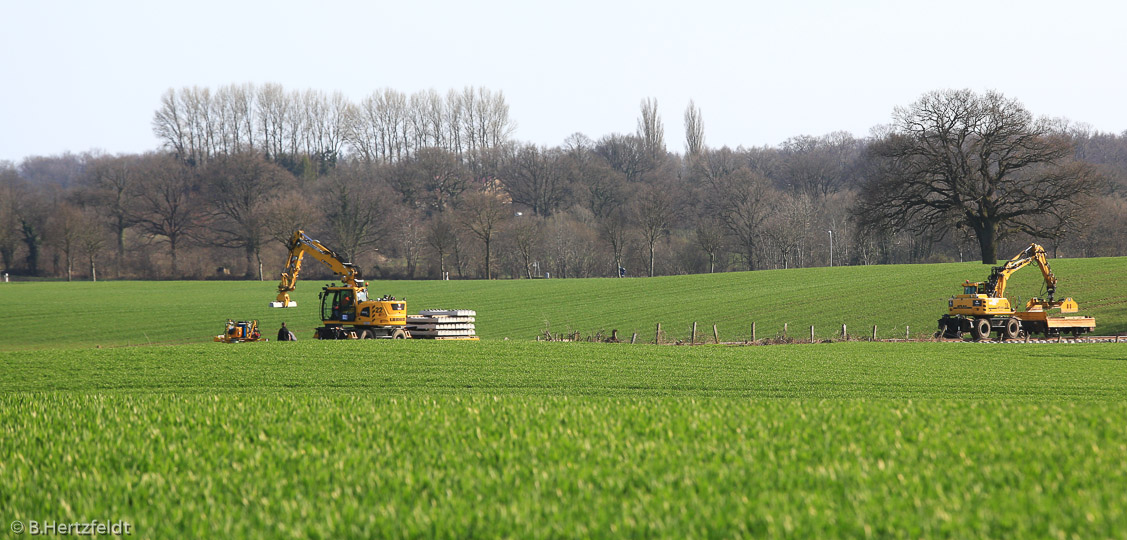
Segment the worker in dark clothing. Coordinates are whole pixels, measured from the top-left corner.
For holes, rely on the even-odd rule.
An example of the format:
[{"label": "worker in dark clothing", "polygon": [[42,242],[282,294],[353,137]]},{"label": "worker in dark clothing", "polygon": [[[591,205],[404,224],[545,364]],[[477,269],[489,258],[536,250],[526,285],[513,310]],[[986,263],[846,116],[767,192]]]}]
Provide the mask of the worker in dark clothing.
[{"label": "worker in dark clothing", "polygon": [[278,341],[296,341],[296,338],[292,332],[286,327],[286,323],[282,321],[282,325],[278,332],[278,336],[277,337]]}]

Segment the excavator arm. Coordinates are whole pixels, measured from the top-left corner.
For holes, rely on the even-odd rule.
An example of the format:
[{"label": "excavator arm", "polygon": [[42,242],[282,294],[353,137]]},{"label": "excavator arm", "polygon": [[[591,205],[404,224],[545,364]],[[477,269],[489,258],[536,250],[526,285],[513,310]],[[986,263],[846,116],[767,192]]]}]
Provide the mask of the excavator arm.
[{"label": "excavator arm", "polygon": [[1032,244],[1001,267],[994,268],[987,284],[987,295],[994,298],[1003,298],[1009,277],[1018,270],[1032,263],[1036,263],[1044,278],[1048,302],[1052,304],[1057,280],[1049,266],[1044,248],[1036,243]]},{"label": "excavator arm", "polygon": [[271,307],[296,307],[296,302],[290,300],[289,293],[295,290],[297,281],[302,267],[303,258],[307,255],[323,263],[336,274],[340,276],[344,285],[352,287],[363,287],[361,273],[358,267],[350,263],[342,261],[340,256],[317,240],[311,238],[301,230],[296,230],[288,244],[288,254],[286,266],[281,275],[276,301],[271,303]]}]

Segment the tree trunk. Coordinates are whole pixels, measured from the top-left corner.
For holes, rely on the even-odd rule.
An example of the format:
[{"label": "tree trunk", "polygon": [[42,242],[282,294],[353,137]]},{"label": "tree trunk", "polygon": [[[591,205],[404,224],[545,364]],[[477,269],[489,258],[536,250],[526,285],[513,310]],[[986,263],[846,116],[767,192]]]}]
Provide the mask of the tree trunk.
[{"label": "tree trunk", "polygon": [[97,282],[97,276],[96,269],[95,260],[92,255],[89,260],[92,280],[93,282]]},{"label": "tree trunk", "polygon": [[170,251],[171,262],[170,271],[170,277],[175,278],[178,272],[177,257],[176,246],[176,242],[174,238],[170,237],[169,239]]},{"label": "tree trunk", "polygon": [[491,270],[491,243],[489,237],[487,236],[484,241],[485,253],[485,279],[489,281],[492,277]]},{"label": "tree trunk", "polygon": [[255,250],[250,246],[245,247],[246,267],[244,274],[244,279],[252,279],[255,273],[254,269],[255,257]]},{"label": "tree trunk", "polygon": [[7,248],[0,248],[0,259],[3,263],[5,272],[10,272],[12,265],[14,257],[14,250]]},{"label": "tree trunk", "polygon": [[974,229],[980,245],[983,264],[990,264],[992,265],[997,263],[997,223],[993,221],[986,221],[974,224]]},{"label": "tree trunk", "polygon": [[21,221],[21,227],[24,241],[28,249],[26,260],[29,274],[35,276],[39,276],[39,254],[41,242],[41,238],[39,233],[34,226],[26,221]]},{"label": "tree trunk", "polygon": [[116,251],[114,264],[116,277],[120,279],[122,276],[122,269],[125,249],[124,246],[124,238],[126,228],[122,219],[119,218],[116,227]]},{"label": "tree trunk", "polygon": [[654,243],[650,241],[649,246],[649,277],[654,277],[654,270],[655,252]]}]

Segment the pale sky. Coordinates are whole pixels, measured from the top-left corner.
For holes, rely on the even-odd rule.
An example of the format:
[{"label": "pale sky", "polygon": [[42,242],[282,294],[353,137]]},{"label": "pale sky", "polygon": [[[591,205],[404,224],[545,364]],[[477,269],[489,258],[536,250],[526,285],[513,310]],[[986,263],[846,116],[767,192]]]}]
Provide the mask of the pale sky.
[{"label": "pale sky", "polygon": [[555,2],[483,0],[297,2],[54,0],[0,0],[0,161],[97,149],[110,153],[136,153],[159,148],[150,124],[162,93],[170,88],[275,82],[290,90],[341,91],[355,103],[376,90],[389,87],[406,93],[480,86],[505,93],[518,140],[554,147],[575,131],[593,138],[635,131],[641,100],[656,98],[670,151],[684,151],[683,111],[691,98],[701,110],[709,147],[777,145],[790,136],[845,130],[864,137],[873,126],[889,122],[894,106],[910,104],[926,91],[949,88],[994,89],[1023,102],[1034,114],[1067,118],[1106,132],[1123,133],[1127,126],[1127,6],[1117,1],[787,1],[660,1],[572,0]]}]

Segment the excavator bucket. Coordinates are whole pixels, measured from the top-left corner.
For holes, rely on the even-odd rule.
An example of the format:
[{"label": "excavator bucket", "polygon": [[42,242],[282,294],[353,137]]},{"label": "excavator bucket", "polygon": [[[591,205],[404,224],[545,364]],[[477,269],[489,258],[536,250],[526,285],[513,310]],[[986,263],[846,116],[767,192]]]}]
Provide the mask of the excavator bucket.
[{"label": "excavator bucket", "polygon": [[[270,307],[275,308],[281,308],[296,307],[297,305],[295,301],[290,300],[290,297],[287,291],[292,290],[292,288],[288,289],[282,289],[277,296],[275,301],[270,303]],[[287,274],[283,274],[284,279]]]}]

